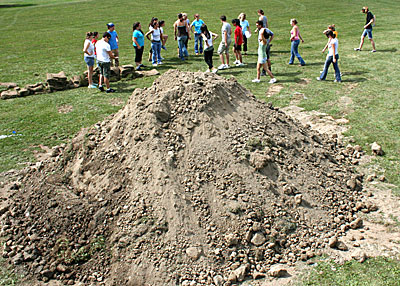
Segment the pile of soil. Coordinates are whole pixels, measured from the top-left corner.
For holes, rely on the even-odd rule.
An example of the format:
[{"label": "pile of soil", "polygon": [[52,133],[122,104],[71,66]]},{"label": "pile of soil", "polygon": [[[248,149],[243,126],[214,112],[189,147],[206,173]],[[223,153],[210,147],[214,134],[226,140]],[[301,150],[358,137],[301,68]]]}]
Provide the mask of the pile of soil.
[{"label": "pile of soil", "polygon": [[345,149],[338,140],[318,133],[290,118],[273,106],[259,101],[233,79],[226,79],[214,74],[168,71],[157,79],[150,88],[136,90],[125,107],[116,114],[80,133],[69,145],[53,148],[51,157],[22,171],[21,180],[13,183],[10,188],[14,190],[7,208],[2,213],[2,234],[6,237],[3,255],[39,280],[59,279],[69,286],[77,282],[113,285],[227,285],[251,277],[260,278],[276,263],[292,264],[299,260],[306,260],[328,244],[330,237],[343,233],[356,218],[356,202],[362,198],[361,177],[354,173],[352,167],[361,150]]}]

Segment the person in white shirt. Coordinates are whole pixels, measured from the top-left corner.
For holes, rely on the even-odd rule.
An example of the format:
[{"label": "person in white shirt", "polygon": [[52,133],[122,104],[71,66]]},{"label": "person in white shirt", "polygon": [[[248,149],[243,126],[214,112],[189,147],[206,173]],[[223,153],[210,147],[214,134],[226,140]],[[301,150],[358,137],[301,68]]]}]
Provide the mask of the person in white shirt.
[{"label": "person in white shirt", "polygon": [[93,38],[93,33],[91,32],[87,32],[86,34],[86,38],[84,42],[84,46],[83,50],[84,54],[84,60],[86,63],[88,67],[88,88],[97,88],[93,83],[92,77],[93,73],[94,59],[95,59],[94,46],[92,42]]},{"label": "person in white shirt", "polygon": [[213,42],[218,36],[219,35],[215,34],[208,30],[206,24],[202,24],[200,28],[201,34],[201,36],[204,42],[204,59],[206,63],[208,66],[208,68],[206,72],[210,72],[217,73],[218,70],[213,67],[213,61],[212,59],[214,50],[213,43]]},{"label": "person in white shirt", "polygon": [[[317,77],[317,80],[322,81],[320,80],[325,80],[327,75],[330,64],[333,63],[334,68],[335,72],[335,82],[341,82],[341,74],[338,65],[339,56],[338,49],[338,40],[337,40],[335,35],[332,30],[327,30],[323,33],[328,37],[328,41],[327,45],[328,49],[328,54],[326,58],[326,60],[323,71],[319,77]],[[326,49],[326,47],[321,51],[324,53]]]},{"label": "person in white shirt", "polygon": [[96,51],[98,63],[100,71],[99,84],[99,89],[100,91],[104,91],[103,82],[105,83],[107,88],[106,92],[109,93],[115,92],[115,90],[110,88],[109,80],[110,76],[110,71],[111,61],[109,60],[117,58],[113,55],[110,45],[108,43],[111,37],[111,35],[107,32],[105,32],[102,39],[96,43]]}]

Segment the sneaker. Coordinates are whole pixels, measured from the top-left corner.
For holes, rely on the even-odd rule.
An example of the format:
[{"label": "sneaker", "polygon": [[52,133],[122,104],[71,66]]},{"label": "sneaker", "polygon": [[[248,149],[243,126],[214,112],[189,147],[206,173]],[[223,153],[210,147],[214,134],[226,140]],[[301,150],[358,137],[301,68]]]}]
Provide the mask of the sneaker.
[{"label": "sneaker", "polygon": [[164,58],[162,57],[160,57],[160,60],[164,60]]},{"label": "sneaker", "polygon": [[227,64],[225,64],[224,69],[229,69],[231,67]]},{"label": "sneaker", "polygon": [[319,77],[315,78],[318,80],[316,81],[321,81],[321,78]]},{"label": "sneaker", "polygon": [[236,65],[240,63],[240,61],[236,60],[234,62],[235,66]]},{"label": "sneaker", "polygon": [[162,65],[164,63],[160,62],[159,61],[158,65]]},{"label": "sneaker", "polygon": [[354,48],[354,51],[361,51],[361,49],[359,48]]},{"label": "sneaker", "polygon": [[156,64],[152,64],[153,67],[157,67],[157,64],[155,63]]},{"label": "sneaker", "polygon": [[167,49],[163,44],[161,47],[162,49],[167,50]]},{"label": "sneaker", "polygon": [[92,85],[96,87],[98,87],[98,84],[94,83]]},{"label": "sneaker", "polygon": [[104,92],[105,91],[103,86],[99,86],[98,89],[102,92]]},{"label": "sneaker", "polygon": [[236,64],[237,67],[241,67],[246,66],[242,63],[240,62]]},{"label": "sneaker", "polygon": [[320,74],[324,73],[322,72],[324,71],[320,71]]},{"label": "sneaker", "polygon": [[269,82],[271,84],[276,83],[277,82],[276,78],[272,78]]},{"label": "sneaker", "polygon": [[254,79],[251,81],[254,83],[260,83],[260,79],[256,79],[258,78]]},{"label": "sneaker", "polygon": [[106,90],[106,93],[114,93],[115,91],[116,90],[110,88]]},{"label": "sneaker", "polygon": [[142,71],[141,67],[139,66],[137,66],[136,69],[136,71]]},{"label": "sneaker", "polygon": [[225,64],[221,64],[218,68],[220,70],[225,69]]},{"label": "sneaker", "polygon": [[200,53],[195,53],[196,56],[200,55],[198,54]]},{"label": "sneaker", "polygon": [[204,72],[210,72],[210,69],[208,69]]},{"label": "sneaker", "polygon": [[372,53],[376,52],[376,50],[371,50],[371,54]]},{"label": "sneaker", "polygon": [[337,83],[341,83],[341,79],[340,81],[337,81],[335,78],[334,82]]},{"label": "sneaker", "polygon": [[216,74],[218,71],[218,70],[219,69],[213,68],[211,72]]},{"label": "sneaker", "polygon": [[147,67],[143,64],[140,64],[139,67],[143,68]]},{"label": "sneaker", "polygon": [[97,88],[94,84],[90,85],[87,87],[90,89]]}]

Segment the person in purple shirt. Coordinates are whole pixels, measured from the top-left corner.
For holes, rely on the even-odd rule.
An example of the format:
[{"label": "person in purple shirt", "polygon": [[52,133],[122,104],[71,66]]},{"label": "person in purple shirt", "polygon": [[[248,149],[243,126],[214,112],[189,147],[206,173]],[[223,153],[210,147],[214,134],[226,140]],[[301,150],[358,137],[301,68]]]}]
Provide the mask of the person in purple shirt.
[{"label": "person in purple shirt", "polygon": [[[119,40],[117,32],[115,31],[115,27],[114,23],[109,23],[107,24],[108,30],[107,32],[111,35],[110,41],[109,39],[109,44],[111,48],[111,51],[114,56],[115,60],[115,66],[118,67],[119,65],[119,55],[118,46]],[[111,62],[111,66],[114,66],[113,62]]]},{"label": "person in purple shirt", "polygon": [[205,22],[201,19],[200,18],[199,14],[196,14],[194,15],[195,19],[190,26],[190,28],[193,34],[193,26],[195,30],[194,33],[195,42],[194,45],[195,54],[198,55],[203,53],[203,43],[201,35],[201,27],[204,23]]}]

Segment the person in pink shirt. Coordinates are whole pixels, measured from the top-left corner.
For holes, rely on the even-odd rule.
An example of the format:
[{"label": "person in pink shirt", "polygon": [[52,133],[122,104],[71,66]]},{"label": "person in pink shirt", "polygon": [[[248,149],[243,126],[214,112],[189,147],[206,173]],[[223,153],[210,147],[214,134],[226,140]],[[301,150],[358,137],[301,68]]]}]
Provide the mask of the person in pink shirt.
[{"label": "person in pink shirt", "polygon": [[298,47],[300,43],[300,39],[301,40],[303,44],[304,41],[301,36],[297,23],[298,23],[296,19],[291,19],[290,22],[292,29],[290,32],[291,36],[290,38],[291,42],[291,56],[289,61],[289,65],[292,65],[294,61],[294,58],[297,57],[300,63],[300,66],[304,66],[305,62],[298,52]]}]

